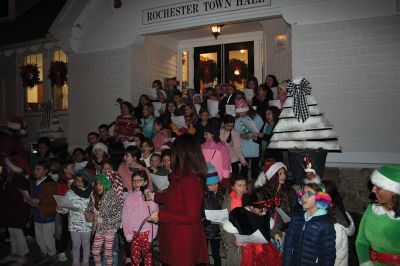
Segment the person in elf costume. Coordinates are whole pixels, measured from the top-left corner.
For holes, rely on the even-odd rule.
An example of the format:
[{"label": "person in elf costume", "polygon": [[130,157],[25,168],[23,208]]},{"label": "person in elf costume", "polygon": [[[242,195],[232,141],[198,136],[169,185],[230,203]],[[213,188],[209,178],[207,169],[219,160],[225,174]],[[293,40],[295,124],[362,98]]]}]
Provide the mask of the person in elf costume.
[{"label": "person in elf costume", "polygon": [[356,241],[356,249],[360,265],[364,266],[371,265],[400,265],[400,165],[386,165],[372,172],[371,179],[373,186],[372,192],[376,195],[377,200],[375,204],[370,204],[364,214],[361,220]]}]

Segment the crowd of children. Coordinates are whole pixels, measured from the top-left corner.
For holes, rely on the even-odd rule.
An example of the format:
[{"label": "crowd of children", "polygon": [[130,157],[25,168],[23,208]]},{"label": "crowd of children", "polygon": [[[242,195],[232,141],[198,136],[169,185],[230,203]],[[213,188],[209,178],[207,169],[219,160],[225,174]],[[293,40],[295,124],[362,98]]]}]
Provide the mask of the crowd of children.
[{"label": "crowd of children", "polygon": [[[147,221],[152,213],[163,207],[146,198],[146,192],[161,192],[167,189],[169,176],[175,168],[171,159],[171,148],[175,138],[191,133],[199,141],[207,167],[207,177],[204,183],[203,225],[205,236],[211,248],[213,265],[221,265],[220,246],[225,250],[227,265],[348,265],[348,236],[355,234],[355,226],[351,216],[345,209],[336,184],[331,181],[321,181],[314,170],[307,166],[304,181],[297,192],[288,178],[288,167],[285,163],[285,155],[281,150],[268,150],[268,144],[286,98],[285,87],[270,74],[262,85],[254,77],[248,80],[248,88],[253,90],[255,96],[250,100],[232,84],[222,84],[221,89],[205,88],[203,95],[191,93],[181,94],[172,78],[164,89],[160,81],[154,81],[153,88],[157,90],[157,100],[143,94],[136,108],[130,102],[119,99],[120,114],[111,125],[101,124],[96,132],[90,132],[87,137],[89,147],[74,149],[71,156],[68,152],[68,144],[43,137],[38,140],[36,153],[27,158],[21,154],[8,154],[2,162],[1,201],[5,206],[0,225],[9,229],[12,254],[2,259],[0,263],[26,264],[29,251],[24,232],[29,216],[33,222],[34,236],[43,256],[37,264],[68,260],[65,250],[72,244],[72,265],[88,265],[91,255],[95,265],[119,265],[120,260],[129,265],[153,265],[153,253],[157,238],[158,224]],[[392,165],[392,169],[384,169],[373,176],[372,181],[379,202],[369,207],[362,221],[357,240],[357,248],[361,262],[400,264],[400,245],[382,246],[382,241],[391,240],[400,233],[400,168]],[[229,211],[229,223],[218,225],[205,218],[204,210],[224,210]],[[390,234],[382,229],[382,240],[376,245],[370,227],[378,223],[390,224]],[[259,230],[267,243],[250,243],[238,240],[237,235],[251,235]],[[209,108],[213,101],[218,101],[218,112]],[[382,220],[381,214],[387,214],[390,219]],[[113,135],[108,131],[113,126]]]}]

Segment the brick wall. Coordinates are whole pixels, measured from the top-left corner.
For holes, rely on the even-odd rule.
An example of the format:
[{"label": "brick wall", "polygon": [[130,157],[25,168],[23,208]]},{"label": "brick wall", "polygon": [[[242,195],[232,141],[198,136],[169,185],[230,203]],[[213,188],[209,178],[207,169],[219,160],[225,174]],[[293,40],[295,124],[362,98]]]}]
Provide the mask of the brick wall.
[{"label": "brick wall", "polygon": [[[260,22],[263,26],[263,30],[265,34],[264,41],[265,39],[265,49],[266,57],[265,55],[266,63],[265,76],[269,74],[273,74],[277,77],[278,81],[280,81],[292,78],[292,62],[291,39],[291,29],[287,23],[281,18],[276,18],[272,19],[266,20]],[[283,34],[287,36],[287,44],[286,48],[282,49],[276,49],[275,44],[275,37]]]},{"label": "brick wall", "polygon": [[292,25],[293,77],[304,76],[310,81],[313,88],[313,93],[319,102],[320,108],[326,111],[326,116],[334,125],[345,152],[386,153],[399,153],[400,147],[400,140],[398,132],[400,131],[400,103],[400,16],[390,16],[377,18],[304,26]]}]

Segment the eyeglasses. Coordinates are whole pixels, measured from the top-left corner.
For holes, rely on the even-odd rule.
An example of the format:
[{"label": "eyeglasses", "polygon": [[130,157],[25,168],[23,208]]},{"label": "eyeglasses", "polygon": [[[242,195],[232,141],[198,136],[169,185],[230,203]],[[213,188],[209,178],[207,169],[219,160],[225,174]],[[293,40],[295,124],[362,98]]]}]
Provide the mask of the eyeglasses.
[{"label": "eyeglasses", "polygon": [[300,197],[307,196],[305,197],[310,198],[317,195],[318,194],[308,191],[299,191],[299,193],[298,193]]},{"label": "eyeglasses", "polygon": [[145,179],[135,179],[131,181],[135,183],[141,182],[145,181],[143,180]]}]

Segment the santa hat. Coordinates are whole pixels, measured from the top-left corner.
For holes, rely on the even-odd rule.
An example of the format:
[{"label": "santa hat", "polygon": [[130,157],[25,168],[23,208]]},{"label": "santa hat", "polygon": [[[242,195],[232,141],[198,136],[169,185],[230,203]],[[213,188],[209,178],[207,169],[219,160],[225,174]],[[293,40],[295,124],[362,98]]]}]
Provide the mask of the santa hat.
[{"label": "santa hat", "polygon": [[166,142],[161,146],[160,151],[162,152],[163,150],[172,149],[172,145],[173,145],[171,141],[168,141]]},{"label": "santa hat", "polygon": [[167,94],[166,94],[165,90],[161,89],[156,92],[159,93],[163,94],[165,99],[167,98]]},{"label": "santa hat", "polygon": [[27,124],[22,117],[18,116],[15,116],[10,119],[9,118],[8,124],[8,128],[12,129],[16,131],[19,131],[21,135],[25,135],[26,134],[26,130]]},{"label": "santa hat", "polygon": [[207,176],[206,185],[211,185],[219,183],[220,179],[219,181],[218,173],[216,171],[215,167],[212,165],[208,165],[207,168]]},{"label": "santa hat", "polygon": [[371,176],[371,182],[376,186],[400,195],[400,165],[386,165],[376,170],[375,169]]},{"label": "santa hat", "polygon": [[92,151],[93,152],[97,149],[103,150],[107,155],[108,153],[108,147],[104,144],[100,142],[98,143],[97,143],[93,146]]},{"label": "santa hat", "polygon": [[255,183],[256,188],[257,187],[261,187],[265,185],[266,181],[271,179],[281,168],[287,169],[286,165],[281,162],[276,162],[273,160],[266,162],[263,167],[263,170],[259,175]]},{"label": "santa hat", "polygon": [[240,113],[249,111],[249,107],[245,99],[237,99],[235,102],[235,111],[236,113]]},{"label": "santa hat", "polygon": [[308,155],[304,158],[305,164],[305,169],[306,177],[303,181],[304,184],[311,184],[309,183],[321,184],[321,180],[319,176],[317,175],[315,170],[313,169],[312,168],[312,164],[311,157],[312,156]]},{"label": "santa hat", "polygon": [[25,174],[26,178],[27,176],[28,178],[31,173],[30,167],[28,162],[23,156],[19,155],[13,155],[4,159],[4,163],[16,173],[21,173]]}]

